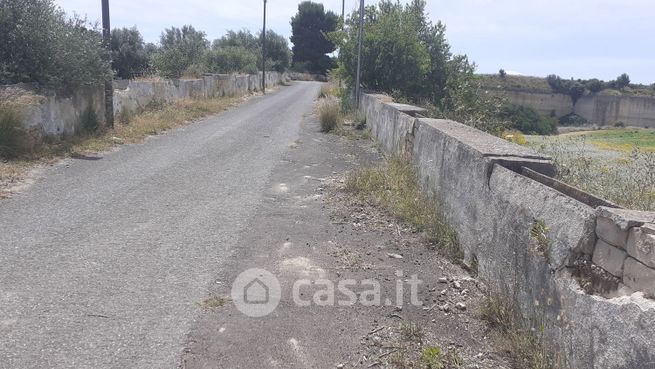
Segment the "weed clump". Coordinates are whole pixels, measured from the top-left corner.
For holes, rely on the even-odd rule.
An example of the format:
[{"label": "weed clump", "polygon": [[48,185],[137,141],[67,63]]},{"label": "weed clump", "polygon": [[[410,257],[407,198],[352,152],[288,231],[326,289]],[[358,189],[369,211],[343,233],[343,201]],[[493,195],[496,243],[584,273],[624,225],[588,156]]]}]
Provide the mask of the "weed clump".
[{"label": "weed clump", "polygon": [[481,317],[488,322],[488,324],[499,332],[502,339],[501,343],[510,354],[514,362],[515,367],[525,369],[557,369],[561,368],[560,363],[556,356],[551,353],[545,348],[543,340],[544,332],[544,327],[540,324],[531,324],[526,326],[522,318],[509,304],[502,300],[488,296],[483,302],[481,309]]},{"label": "weed clump", "polygon": [[322,132],[329,132],[333,130],[338,126],[341,115],[340,107],[340,103],[334,96],[330,96],[321,99],[317,102],[316,109],[319,118]]}]

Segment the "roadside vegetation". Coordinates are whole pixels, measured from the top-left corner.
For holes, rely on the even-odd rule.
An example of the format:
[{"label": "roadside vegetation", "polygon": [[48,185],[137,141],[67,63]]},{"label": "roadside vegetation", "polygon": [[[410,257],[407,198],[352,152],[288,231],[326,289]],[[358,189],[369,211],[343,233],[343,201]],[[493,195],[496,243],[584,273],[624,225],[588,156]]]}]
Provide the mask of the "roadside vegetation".
[{"label": "roadside vegetation", "polygon": [[123,123],[115,125],[114,130],[108,130],[98,125],[98,120],[90,114],[86,114],[85,121],[82,126],[90,127],[82,133],[64,140],[45,143],[39,147],[33,148],[21,145],[27,133],[21,128],[16,129],[21,116],[0,105],[0,159],[5,159],[0,161],[0,188],[9,186],[20,181],[34,164],[47,162],[69,156],[82,156],[107,150],[118,144],[138,143],[150,135],[156,135],[176,127],[182,126],[202,117],[220,112],[236,104],[244,98],[240,97],[229,98],[199,99],[183,100],[172,103],[164,104],[152,103],[140,113],[126,115],[122,115]]},{"label": "roadside vegetation", "polygon": [[[97,85],[113,76],[124,79],[158,76],[169,78],[197,77],[203,73],[229,73],[236,72],[253,73],[262,68],[261,37],[246,30],[228,31],[226,35],[211,42],[207,39],[206,34],[190,25],[165,29],[162,33],[158,44],[145,43],[137,27],[112,29],[111,35],[110,52],[103,47],[101,30],[97,24],[77,16],[69,17],[51,0],[9,0],[0,2],[0,84],[33,83],[44,89],[54,89],[61,93],[70,92],[83,85]],[[291,54],[286,38],[270,30],[266,33],[266,69],[282,72],[290,68]],[[110,53],[113,60],[109,63]]]},{"label": "roadside vegetation", "polygon": [[423,194],[419,185],[414,168],[408,159],[395,156],[387,159],[384,164],[377,167],[367,168],[355,172],[348,176],[345,183],[345,187],[347,191],[369,204],[380,207],[398,219],[414,227],[420,232],[441,251],[459,261],[463,258],[457,239],[457,233],[449,227],[444,218],[433,205],[432,201]]},{"label": "roadside vegetation", "polygon": [[331,132],[352,139],[370,139],[370,133],[366,126],[366,120],[364,115],[355,109],[351,101],[352,96],[347,88],[339,88],[338,81],[331,81],[322,85],[318,97],[315,107],[315,111],[318,116],[322,132]]},{"label": "roadside vegetation", "polygon": [[488,296],[484,301],[481,308],[481,317],[500,335],[499,345],[511,356],[514,367],[524,369],[558,369],[562,368],[557,357],[550,352],[545,348],[543,340],[544,326],[537,321],[530,321],[524,319],[517,314],[511,305],[500,299]]}]

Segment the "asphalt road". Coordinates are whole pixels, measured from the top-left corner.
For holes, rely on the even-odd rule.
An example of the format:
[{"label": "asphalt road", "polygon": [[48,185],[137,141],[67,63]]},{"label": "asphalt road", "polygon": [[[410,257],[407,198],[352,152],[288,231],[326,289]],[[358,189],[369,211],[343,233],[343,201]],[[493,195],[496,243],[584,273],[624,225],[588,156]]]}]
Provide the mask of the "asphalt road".
[{"label": "asphalt road", "polygon": [[238,239],[266,196],[267,185],[273,169],[297,138],[302,118],[311,110],[320,85],[316,83],[297,83],[265,96],[253,98],[240,106],[161,136],[153,137],[142,144],[125,146],[94,161],[74,159],[44,170],[28,189],[8,200],[0,201],[0,368],[173,368],[178,366],[188,335],[200,313],[198,305],[207,295],[215,276],[232,253]]}]

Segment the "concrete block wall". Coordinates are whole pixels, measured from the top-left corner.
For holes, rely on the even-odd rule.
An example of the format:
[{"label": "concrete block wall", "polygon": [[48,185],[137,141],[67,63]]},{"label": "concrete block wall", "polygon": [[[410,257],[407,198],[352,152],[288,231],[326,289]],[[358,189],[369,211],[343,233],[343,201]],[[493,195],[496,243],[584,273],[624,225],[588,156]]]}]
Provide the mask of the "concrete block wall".
[{"label": "concrete block wall", "polygon": [[655,297],[655,213],[648,212],[601,207],[597,210],[597,220],[596,231],[597,239],[592,256],[592,262],[618,279],[624,286],[633,291],[643,291],[648,297]]},{"label": "concrete block wall", "polygon": [[[89,109],[93,111],[100,120],[104,120],[104,91],[102,86],[95,87],[91,86],[82,87],[71,94],[62,94],[54,92],[43,94],[38,92],[35,87],[30,88],[23,85],[14,85],[10,86],[0,86],[0,100],[5,101],[10,101],[21,107],[24,126],[37,144],[46,136],[69,137],[78,132],[80,128],[80,115]],[[5,92],[12,92],[6,95]]]},{"label": "concrete block wall", "polygon": [[[25,127],[34,138],[35,144],[47,137],[65,138],[76,134],[80,129],[80,115],[88,109],[93,109],[101,123],[104,121],[104,86],[90,86],[80,88],[71,94],[63,95],[52,92],[44,94],[37,91],[35,86],[20,84],[21,85],[0,86],[0,100],[16,102],[22,109]],[[118,114],[124,109],[133,112],[139,111],[152,102],[163,103],[192,98],[206,98],[226,96],[243,96],[261,89],[261,74],[251,75],[220,74],[216,75],[206,75],[198,79],[169,80],[165,79],[147,81],[123,80],[114,81],[114,114]],[[266,86],[270,87],[288,81],[287,75],[276,72],[266,72]]]},{"label": "concrete block wall", "polygon": [[[477,265],[479,275],[492,293],[510,302],[528,322],[544,326],[544,339],[548,346],[558,353],[564,367],[589,369],[608,368],[636,369],[649,367],[655,360],[655,302],[644,294],[655,281],[645,262],[650,262],[652,213],[644,213],[637,219],[621,210],[590,206],[552,187],[521,174],[528,168],[548,177],[554,175],[554,166],[548,157],[453,121],[421,118],[411,107],[396,104],[379,95],[363,94],[360,107],[373,134],[387,153],[408,155],[415,165],[422,188],[456,231],[468,265]],[[581,259],[590,260],[595,255],[622,260],[606,266],[614,272],[623,269],[623,283],[636,287],[634,292],[615,294],[611,297],[585,292],[579,278],[575,277],[575,262]],[[547,245],[541,244],[531,236],[531,230],[538,222],[546,226]],[[609,237],[603,231],[604,218],[609,218],[623,233]],[[624,249],[608,250],[604,243],[617,242],[617,238],[626,243]],[[624,214],[623,218],[608,216],[609,212]]]},{"label": "concrete block wall", "polygon": [[[145,108],[150,102],[173,102],[181,99],[196,98],[206,98],[232,96],[241,96],[261,90],[261,73],[251,75],[229,74],[219,74],[205,75],[199,79],[169,80],[164,79],[149,81],[115,81],[114,86],[114,111],[117,115],[124,109],[133,112]],[[266,72],[266,86],[270,87],[288,81],[287,75],[276,72]]]},{"label": "concrete block wall", "polygon": [[612,126],[616,123],[621,122],[628,126],[655,128],[655,98],[646,96],[618,96],[597,94],[580,97],[574,105],[572,99],[567,95],[556,93],[529,91],[505,90],[496,90],[492,89],[487,92],[495,95],[507,98],[511,104],[530,107],[536,110],[542,116],[549,116],[554,112],[556,117],[561,117],[571,113],[574,113],[586,119],[589,123],[601,126]]}]

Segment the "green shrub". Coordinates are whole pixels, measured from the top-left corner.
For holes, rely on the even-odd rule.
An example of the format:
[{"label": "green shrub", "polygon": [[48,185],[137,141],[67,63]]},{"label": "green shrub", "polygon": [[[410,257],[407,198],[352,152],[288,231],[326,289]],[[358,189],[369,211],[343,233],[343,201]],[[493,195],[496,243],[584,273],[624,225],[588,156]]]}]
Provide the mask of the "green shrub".
[{"label": "green shrub", "polygon": [[574,113],[571,113],[560,118],[558,123],[562,126],[578,126],[587,124],[588,122],[586,119]]},{"label": "green shrub", "polygon": [[17,109],[7,105],[0,105],[0,156],[4,158],[14,158],[29,151],[29,136],[22,125],[22,120],[20,114]]},{"label": "green shrub", "polygon": [[205,62],[209,71],[215,73],[225,73],[242,72],[252,74],[258,72],[257,61],[257,56],[255,52],[242,46],[224,46],[220,47],[216,47],[207,53]]},{"label": "green shrub", "polygon": [[513,105],[505,108],[503,115],[512,122],[512,128],[516,129],[527,134],[533,134],[546,135],[556,133],[557,129],[557,122],[555,119],[548,117],[542,117],[532,108],[524,106]]},{"label": "green shrub", "polygon": [[621,121],[617,122],[614,125],[614,127],[620,128],[625,127],[625,123]]},{"label": "green shrub", "polygon": [[142,36],[135,26],[131,28],[122,28],[111,30],[112,67],[118,78],[129,79],[147,74],[150,70],[150,57],[145,48],[145,44]]},{"label": "green shrub", "polygon": [[172,27],[164,31],[160,38],[161,48],[155,56],[153,62],[156,68],[163,77],[172,78],[180,78],[188,68],[195,64],[202,64],[205,53],[209,46],[209,42],[206,38],[206,34],[189,25],[186,25],[181,28]]},{"label": "green shrub", "polygon": [[102,37],[97,27],[86,20],[75,16],[69,19],[63,11],[51,0],[2,0],[0,4],[0,84],[13,84],[23,82],[36,82],[45,87],[54,88],[69,92],[82,85],[97,85],[112,75],[107,51],[101,45]]},{"label": "green shrub", "polygon": [[318,100],[316,107],[317,113],[319,117],[321,127],[321,131],[325,132],[329,132],[333,130],[337,127],[341,115],[340,108],[340,104],[337,98],[331,96]]},{"label": "green shrub", "polygon": [[79,118],[80,126],[84,132],[89,133],[93,133],[97,131],[99,127],[99,120],[97,115],[93,106],[89,105],[84,111],[82,111]]}]

